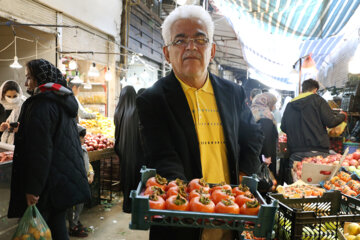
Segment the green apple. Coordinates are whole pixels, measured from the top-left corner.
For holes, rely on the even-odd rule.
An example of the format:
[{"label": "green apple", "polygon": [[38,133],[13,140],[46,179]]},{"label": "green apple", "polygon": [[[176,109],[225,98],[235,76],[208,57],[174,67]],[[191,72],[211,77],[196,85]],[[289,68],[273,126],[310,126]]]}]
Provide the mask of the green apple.
[{"label": "green apple", "polygon": [[355,172],[359,177],[360,175],[360,169],[356,169],[358,170],[355,170]]},{"label": "green apple", "polygon": [[354,172],[356,169],[356,167],[354,166],[350,166],[348,169],[349,171]]},{"label": "green apple", "polygon": [[358,165],[357,168],[358,169],[360,170],[360,165]]}]

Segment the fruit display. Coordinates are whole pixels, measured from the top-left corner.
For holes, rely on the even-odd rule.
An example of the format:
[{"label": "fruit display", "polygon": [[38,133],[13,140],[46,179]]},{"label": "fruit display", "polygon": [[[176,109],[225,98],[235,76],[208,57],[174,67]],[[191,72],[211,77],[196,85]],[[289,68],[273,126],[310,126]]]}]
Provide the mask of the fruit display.
[{"label": "fruit display", "polygon": [[256,198],[251,193],[248,187],[242,185],[233,188],[229,185],[224,183],[217,184],[210,188],[209,184],[204,181],[204,179],[193,179],[187,184],[179,179],[169,182],[164,178],[157,174],[156,176],[148,179],[146,183],[146,188],[142,195],[145,196],[149,196],[149,200],[150,208],[183,211],[189,211],[213,213],[241,214],[246,215],[257,215],[261,206]]},{"label": "fruit display", "polygon": [[322,196],[325,191],[324,189],[310,185],[305,184],[301,185],[293,184],[295,185],[283,186],[278,186],[276,190],[286,198],[297,198]]},{"label": "fruit display", "polygon": [[107,148],[111,148],[114,147],[114,142],[106,137],[105,135],[99,134],[94,135],[92,134],[86,134],[85,139],[85,146],[88,152],[92,151],[99,150]]},{"label": "fruit display", "polygon": [[344,225],[344,236],[346,240],[360,240],[360,225],[359,223],[351,222],[346,222]]},{"label": "fruit display", "polygon": [[346,168],[349,171],[353,173],[356,173],[359,177],[360,175],[360,149],[357,149],[354,153],[347,155],[342,164],[342,166]]},{"label": "fruit display", "polygon": [[80,103],[84,105],[89,104],[106,104],[106,98],[105,94],[99,94],[89,95],[89,93],[86,94],[88,95],[82,96],[78,96],[78,101],[79,99]]},{"label": "fruit display", "polygon": [[[96,119],[82,119],[79,124],[86,128],[88,133],[97,134],[102,134],[109,138],[114,138],[115,126],[113,122],[113,119],[106,117],[105,117],[98,112],[92,112],[96,114]],[[89,110],[87,111],[91,112],[93,111]]]},{"label": "fruit display", "polygon": [[13,152],[9,151],[5,152],[1,152],[0,155],[0,163],[9,162],[7,161],[12,161],[13,159]]},{"label": "fruit display", "polygon": [[287,141],[287,135],[286,134],[283,134],[279,135],[278,141],[282,143],[286,143]]},{"label": "fruit display", "polygon": [[339,154],[333,154],[335,155],[330,155],[326,157],[320,156],[322,155],[317,156],[304,158],[301,162],[299,161],[294,162],[294,164],[293,171],[295,172],[297,179],[301,179],[302,168],[303,163],[310,163],[326,165],[335,165],[339,164],[341,157],[341,155]]},{"label": "fruit display", "polygon": [[338,190],[342,192],[343,194],[355,197],[359,195],[360,193],[360,181],[351,178],[351,175],[341,170],[338,174],[328,181],[324,182],[323,186],[324,186],[325,189],[330,190]]}]

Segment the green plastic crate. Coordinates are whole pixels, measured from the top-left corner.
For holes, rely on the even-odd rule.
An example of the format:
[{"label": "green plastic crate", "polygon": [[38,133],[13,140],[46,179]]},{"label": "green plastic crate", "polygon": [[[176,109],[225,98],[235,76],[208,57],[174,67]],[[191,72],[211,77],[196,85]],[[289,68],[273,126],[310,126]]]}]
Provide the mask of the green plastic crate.
[{"label": "green plastic crate", "polygon": [[[152,225],[163,226],[172,226],[198,228],[218,228],[238,231],[242,232],[245,230],[253,232],[255,237],[262,237],[271,240],[273,227],[275,220],[275,216],[278,206],[278,201],[276,200],[269,204],[268,205],[257,190],[257,186],[258,180],[252,177],[243,177],[243,184],[247,185],[258,200],[261,206],[258,216],[212,213],[208,213],[185,211],[161,210],[153,209],[149,209],[149,200],[147,196],[141,196],[140,193],[145,187],[146,181],[157,174],[155,169],[147,169],[143,167],[141,170],[141,181],[136,190],[132,190],[130,196],[132,199],[132,217],[129,225],[130,229],[143,230],[148,230]],[[245,226],[251,226],[251,228],[245,228]]]}]

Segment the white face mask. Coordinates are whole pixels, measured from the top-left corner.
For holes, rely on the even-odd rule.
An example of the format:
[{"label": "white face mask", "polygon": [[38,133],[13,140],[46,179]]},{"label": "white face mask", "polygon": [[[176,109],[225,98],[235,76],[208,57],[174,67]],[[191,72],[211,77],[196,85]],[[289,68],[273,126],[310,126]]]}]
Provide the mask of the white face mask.
[{"label": "white face mask", "polygon": [[5,96],[5,100],[9,103],[11,104],[15,104],[19,102],[20,101],[20,97],[18,95],[16,98],[12,98]]}]

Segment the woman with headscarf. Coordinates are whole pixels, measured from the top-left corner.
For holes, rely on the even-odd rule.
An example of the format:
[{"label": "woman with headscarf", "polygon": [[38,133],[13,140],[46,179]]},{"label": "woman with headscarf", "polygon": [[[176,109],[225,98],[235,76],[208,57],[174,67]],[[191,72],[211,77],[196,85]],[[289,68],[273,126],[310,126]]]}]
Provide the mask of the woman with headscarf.
[{"label": "woman with headscarf", "polygon": [[26,98],[23,95],[21,88],[17,82],[11,80],[7,80],[1,85],[0,90],[1,95],[0,102],[4,110],[0,116],[0,124],[1,122],[0,128],[1,142],[9,144],[13,144],[14,140],[14,130],[15,126],[10,126],[10,122],[11,124],[17,123],[18,118],[20,113],[21,107]]},{"label": "woman with headscarf", "polygon": [[123,193],[124,200],[123,205],[123,211],[127,213],[131,213],[131,200],[129,197],[130,191],[136,188],[140,180],[140,169],[143,162],[143,152],[141,146],[139,131],[139,120],[136,108],[136,94],[135,89],[131,86],[127,86],[122,89],[116,109],[114,117],[115,131],[115,151],[119,157],[121,165],[121,177],[120,182]]},{"label": "woman with headscarf", "polygon": [[[269,164],[269,168],[276,177],[276,154],[278,134],[276,126],[276,122],[272,113],[275,108],[275,105],[277,101],[276,97],[272,94],[267,92],[256,96],[253,100],[251,107],[252,112],[256,122],[260,124],[265,138],[263,144],[261,155],[263,155],[266,159],[267,164]],[[260,156],[261,160],[262,162],[262,156]]]},{"label": "woman with headscarf", "polygon": [[18,121],[20,124],[15,139],[15,146],[11,182],[11,194],[8,214],[9,218],[21,218],[27,207],[35,204],[44,218],[51,231],[53,240],[69,240],[66,224],[66,209],[90,199],[90,191],[83,159],[83,154],[77,128],[76,119],[78,106],[72,91],[67,87],[67,83],[59,69],[49,62],[43,59],[36,59],[26,63],[26,83],[27,91],[31,96],[23,103]]}]

